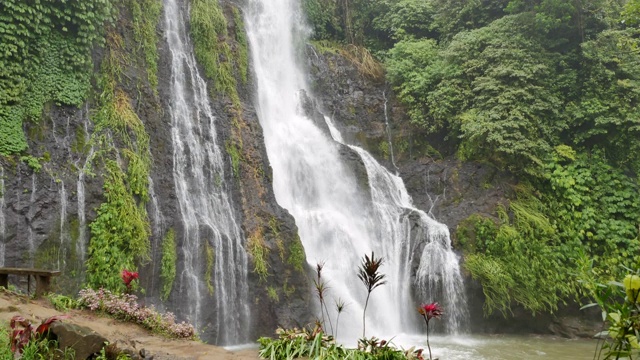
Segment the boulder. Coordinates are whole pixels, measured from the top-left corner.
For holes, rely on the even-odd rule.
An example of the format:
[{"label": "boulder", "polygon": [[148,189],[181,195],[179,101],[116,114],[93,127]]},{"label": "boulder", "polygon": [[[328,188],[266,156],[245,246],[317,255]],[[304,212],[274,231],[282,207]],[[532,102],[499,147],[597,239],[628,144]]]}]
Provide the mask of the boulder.
[{"label": "boulder", "polygon": [[69,348],[73,349],[75,352],[75,360],[83,360],[88,359],[92,355],[99,352],[105,345],[108,340],[102,336],[96,333],[89,328],[73,324],[58,322],[54,322],[50,328],[50,333],[55,336],[58,342],[59,348],[63,350]]}]

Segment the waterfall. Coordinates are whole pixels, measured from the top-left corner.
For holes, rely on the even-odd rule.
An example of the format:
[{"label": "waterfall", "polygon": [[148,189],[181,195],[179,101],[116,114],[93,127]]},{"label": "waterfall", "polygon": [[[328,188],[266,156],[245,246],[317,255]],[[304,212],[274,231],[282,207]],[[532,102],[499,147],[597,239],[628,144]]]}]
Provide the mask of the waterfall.
[{"label": "waterfall", "polygon": [[6,229],[5,210],[5,188],[4,173],[4,169],[2,165],[0,165],[0,267],[3,267],[5,264],[5,233]]},{"label": "waterfall", "polygon": [[156,194],[154,181],[150,175],[148,178],[148,184],[150,204],[150,216],[152,228],[151,239],[152,239],[151,244],[152,263],[150,280],[150,289],[156,289],[156,280],[159,276],[159,268],[161,267],[162,253],[162,240],[164,229],[164,217],[161,211],[157,195]]},{"label": "waterfall", "polygon": [[59,247],[58,264],[57,270],[64,270],[66,267],[66,244],[69,240],[69,234],[66,227],[67,207],[67,195],[64,181],[60,181],[60,228],[59,226],[60,236],[59,238],[60,242]]},{"label": "waterfall", "polygon": [[87,235],[87,231],[85,195],[85,172],[87,171],[94,153],[94,148],[92,146],[83,166],[78,171],[78,177],[76,186],[77,196],[78,233],[78,237],[76,246],[76,250],[82,264],[86,259],[86,246],[88,242]]},{"label": "waterfall", "polygon": [[385,128],[386,130],[389,149],[390,159],[393,166],[396,171],[398,170],[395,160],[392,139],[390,123],[388,115],[388,99],[386,95],[386,91],[383,91],[384,104],[384,108]]},{"label": "waterfall", "polygon": [[31,191],[29,201],[29,207],[27,221],[28,231],[28,235],[29,259],[28,263],[30,266],[34,266],[35,246],[35,234],[33,228],[33,219],[35,218],[36,198],[36,193],[37,189],[36,184],[36,172],[33,170],[31,178]]},{"label": "waterfall", "polygon": [[[89,152],[80,168],[80,158],[76,162],[76,166],[78,169],[78,177],[76,185],[77,197],[78,234],[76,248],[80,262],[84,264],[86,257],[86,247],[88,242],[87,233],[85,194],[85,176],[87,171],[88,171],[95,152],[93,145],[91,145]],[[88,105],[83,114],[83,128],[85,140],[91,137],[89,129],[90,125]]]},{"label": "waterfall", "polygon": [[[178,275],[176,281],[180,298],[185,300],[179,305],[183,315],[200,330],[205,330],[206,334],[214,334],[213,341],[217,344],[227,345],[247,342],[249,333],[248,258],[243,246],[244,241],[242,232],[234,216],[235,211],[231,205],[225,183],[213,179],[225,179],[223,156],[217,138],[215,119],[209,100],[206,83],[199,73],[185,24],[188,18],[188,6],[178,0],[164,0],[164,12],[166,31],[166,39],[171,55],[170,110],[173,153],[173,176],[182,224],[181,233],[177,232],[182,241],[180,247]],[[213,295],[213,304],[204,302],[208,294]],[[212,273],[212,279],[204,279],[204,273]],[[212,311],[215,319],[210,321]]]},{"label": "waterfall", "polygon": [[[359,154],[365,165],[368,175],[373,206],[373,216],[375,220],[378,239],[385,239],[382,255],[392,264],[403,264],[392,269],[397,272],[390,277],[395,283],[390,281],[391,293],[397,295],[398,303],[412,309],[410,288],[417,288],[416,294],[422,302],[438,301],[445,308],[448,315],[443,318],[447,331],[456,332],[467,316],[466,302],[462,277],[459,266],[459,258],[452,250],[448,227],[429,217],[425,212],[414,207],[401,178],[392,174],[378,163],[369,153],[355,146],[349,146]],[[422,252],[418,254],[418,268],[415,281],[410,279],[411,270],[410,266],[414,261],[418,246],[424,246]],[[410,233],[415,225],[416,234]]]},{"label": "waterfall", "polygon": [[[309,263],[325,262],[323,273],[331,296],[347,303],[347,312],[342,314],[339,333],[346,339],[354,339],[362,334],[362,312],[367,291],[355,276],[361,257],[374,251],[386,259],[381,271],[387,275],[388,283],[374,290],[367,311],[367,335],[388,336],[415,331],[420,319],[416,311],[419,302],[436,301],[446,303],[448,315],[455,320],[448,320],[448,331],[455,332],[465,309],[457,257],[451,250],[448,229],[414,207],[401,179],[391,174],[361,148],[343,146],[340,134],[327,120],[333,139],[300,112],[299,91],[309,92],[296,50],[305,41],[293,34],[306,34],[297,0],[249,0],[245,15],[257,83],[257,110],[264,134],[267,151],[273,170],[273,185],[278,203],[290,211],[296,220]],[[344,150],[358,153],[367,171],[368,186],[363,186],[362,181],[343,159]],[[455,260],[424,265],[425,261],[441,261],[442,257],[430,256],[435,249],[447,255],[446,260]],[[452,284],[458,289],[441,289]],[[418,274],[412,273],[412,267],[418,267]],[[328,306],[334,307],[330,299]]]}]

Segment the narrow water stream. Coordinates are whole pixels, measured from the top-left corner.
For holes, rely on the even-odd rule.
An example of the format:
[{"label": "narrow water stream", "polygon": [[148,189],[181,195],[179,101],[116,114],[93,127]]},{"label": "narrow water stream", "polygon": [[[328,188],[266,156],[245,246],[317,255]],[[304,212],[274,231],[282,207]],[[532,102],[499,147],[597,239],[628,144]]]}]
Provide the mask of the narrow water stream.
[{"label": "narrow water stream", "polygon": [[164,18],[166,29],[166,39],[171,56],[170,109],[173,156],[173,176],[182,224],[178,274],[176,282],[180,299],[186,299],[179,305],[178,314],[186,317],[200,331],[204,331],[203,339],[222,345],[248,342],[247,330],[250,326],[250,314],[247,278],[248,274],[248,258],[243,246],[244,238],[225,184],[213,180],[217,178],[224,179],[224,161],[216,130],[216,119],[209,101],[206,83],[199,72],[188,33],[188,1],[164,0]]}]

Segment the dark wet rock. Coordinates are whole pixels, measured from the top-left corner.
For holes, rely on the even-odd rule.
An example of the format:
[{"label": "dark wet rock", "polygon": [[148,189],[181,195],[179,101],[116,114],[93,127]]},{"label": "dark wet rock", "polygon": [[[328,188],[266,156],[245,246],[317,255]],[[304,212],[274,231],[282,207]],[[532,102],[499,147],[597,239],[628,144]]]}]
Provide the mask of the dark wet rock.
[{"label": "dark wet rock", "polygon": [[57,339],[59,348],[63,350],[68,349],[72,349],[75,355],[74,358],[78,360],[82,360],[90,358],[93,355],[99,353],[108,341],[106,338],[94,332],[89,328],[73,324],[59,322],[55,322],[51,325],[50,330],[51,334]]}]

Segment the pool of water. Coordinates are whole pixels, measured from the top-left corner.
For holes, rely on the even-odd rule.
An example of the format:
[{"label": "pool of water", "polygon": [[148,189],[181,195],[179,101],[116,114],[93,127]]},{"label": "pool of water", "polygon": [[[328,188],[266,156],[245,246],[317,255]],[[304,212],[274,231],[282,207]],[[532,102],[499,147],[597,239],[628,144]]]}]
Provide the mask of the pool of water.
[{"label": "pool of water", "polygon": [[[584,339],[574,340],[548,336],[476,335],[440,336],[436,335],[429,338],[434,359],[447,360],[536,360],[544,359],[565,360],[579,360],[592,359],[598,344],[597,340]],[[406,349],[413,347],[424,348],[424,354],[428,354],[425,335],[413,335],[403,334],[390,339],[394,346]],[[253,354],[257,358],[258,347],[256,343],[224,347],[226,349],[238,354]],[[341,344],[346,347],[352,347],[356,341]]]},{"label": "pool of water", "polygon": [[[586,339],[574,340],[545,336],[473,335],[460,335],[456,336],[430,336],[430,341],[433,357],[443,360],[481,359],[492,360],[530,360],[543,359],[566,360],[577,360],[592,359],[597,345],[597,341]],[[396,345],[407,349],[413,346],[424,347],[426,352],[426,337],[422,335],[399,335],[391,341]]]}]

